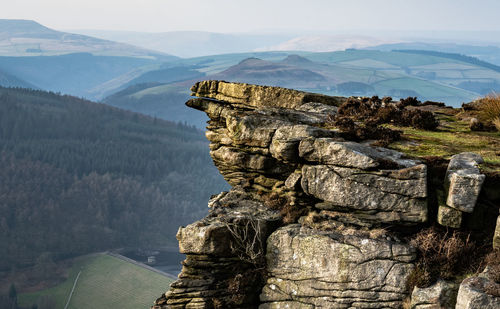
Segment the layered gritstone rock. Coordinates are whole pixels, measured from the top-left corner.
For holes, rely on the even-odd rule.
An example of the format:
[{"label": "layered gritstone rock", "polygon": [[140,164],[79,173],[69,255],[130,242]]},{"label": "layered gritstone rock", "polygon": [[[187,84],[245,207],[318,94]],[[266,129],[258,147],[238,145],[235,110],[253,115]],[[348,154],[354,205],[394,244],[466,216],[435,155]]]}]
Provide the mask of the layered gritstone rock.
[{"label": "layered gritstone rock", "polygon": [[224,101],[231,102],[235,105],[249,106],[257,108],[268,106],[275,107],[280,107],[296,109],[305,104],[311,102],[319,103],[336,106],[345,101],[346,99],[342,97],[334,97],[318,94],[305,92],[278,87],[263,86],[212,80],[199,82],[194,85],[191,90],[195,96],[209,98]]},{"label": "layered gritstone rock", "polygon": [[255,308],[258,304],[258,297],[261,287],[261,273],[256,270],[256,265],[265,257],[265,242],[270,233],[278,227],[280,216],[274,211],[268,209],[242,191],[233,190],[217,196],[210,201],[210,214],[206,218],[179,229],[177,236],[179,243],[180,252],[187,255],[179,279],[172,284],[169,291],[156,301],[154,308]]},{"label": "layered gritstone rock", "polygon": [[[327,96],[288,89],[217,81],[203,81],[192,86],[193,95],[199,97],[186,102],[188,106],[205,112],[209,117],[206,135],[210,143],[210,153],[216,166],[233,189],[215,197],[209,202],[210,212],[206,218],[180,229],[177,235],[181,252],[186,254],[181,274],[168,292],[158,299],[154,308],[399,308],[410,295],[405,284],[415,268],[417,253],[401,230],[421,229],[427,221],[429,200],[428,171],[427,166],[396,151],[346,139],[344,133],[332,127],[331,122],[344,98]],[[463,212],[473,211],[484,177],[476,167],[482,160],[474,154],[462,154],[452,158],[446,177],[446,192],[441,189],[440,210],[432,212],[441,224],[456,228],[460,226]],[[438,286],[428,289],[416,289],[414,308],[424,308],[429,304],[448,306],[450,293]]]},{"label": "layered gritstone rock", "polygon": [[269,237],[267,251],[267,267],[270,277],[261,295],[262,304],[259,308],[293,308],[394,308],[399,307],[406,294],[403,283],[413,268],[412,262],[415,258],[415,252],[411,246],[387,239],[373,239],[363,235],[345,235],[340,232],[321,232],[297,225],[289,225],[278,230]]},{"label": "layered gritstone rock", "polygon": [[368,219],[386,223],[424,222],[427,216],[426,185],[426,165],[421,165],[400,170],[380,171],[373,172],[341,167],[322,165],[304,165],[302,169],[302,180],[301,185],[304,192],[324,201],[316,206],[320,209],[338,210],[347,212],[351,209],[358,211],[358,215],[363,215]]}]

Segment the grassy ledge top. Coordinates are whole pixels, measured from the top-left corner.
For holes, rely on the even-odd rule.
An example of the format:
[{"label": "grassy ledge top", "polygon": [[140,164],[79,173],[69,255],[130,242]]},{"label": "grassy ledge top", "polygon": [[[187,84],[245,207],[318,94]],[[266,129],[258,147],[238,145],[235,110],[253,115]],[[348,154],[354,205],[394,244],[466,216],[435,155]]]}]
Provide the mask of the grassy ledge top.
[{"label": "grassy ledge top", "polygon": [[[432,111],[439,122],[438,127],[434,130],[425,130],[408,127],[390,125],[390,127],[402,131],[402,139],[389,144],[388,147],[402,152],[409,156],[421,158],[432,157],[437,157],[448,159],[455,154],[463,152],[474,152],[480,154],[483,158],[485,162],[480,168],[485,172],[489,172],[500,173],[500,133],[498,129],[491,125],[490,121],[483,110],[482,101],[478,100],[461,108],[442,107],[430,105],[416,108]],[[496,119],[500,116],[500,98],[497,98],[498,104],[498,115]]]}]

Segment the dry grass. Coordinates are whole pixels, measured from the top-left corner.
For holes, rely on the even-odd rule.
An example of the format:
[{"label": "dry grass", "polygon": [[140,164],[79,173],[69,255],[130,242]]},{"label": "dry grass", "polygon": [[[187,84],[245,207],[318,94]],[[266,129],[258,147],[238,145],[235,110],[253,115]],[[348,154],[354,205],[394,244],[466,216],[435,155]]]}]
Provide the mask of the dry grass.
[{"label": "dry grass", "polygon": [[493,124],[498,131],[500,131],[500,116],[495,118],[492,121]]},{"label": "dry grass", "polygon": [[480,115],[484,120],[488,121],[492,121],[496,118],[498,119],[500,116],[500,95],[496,94],[492,94],[480,99],[476,102]]},{"label": "dry grass", "polygon": [[411,297],[407,297],[403,300],[402,307],[404,309],[411,309]]},{"label": "dry grass", "polygon": [[494,280],[496,283],[500,283],[500,249],[497,249],[488,254],[485,258],[486,265],[488,266],[490,270],[489,272],[492,280]]},{"label": "dry grass", "polygon": [[409,277],[407,283],[408,290],[411,291],[414,286],[423,287],[431,286],[438,278],[450,280],[464,273],[471,271],[470,267],[477,268],[477,262],[481,260],[476,257],[478,251],[474,242],[470,240],[469,235],[464,234],[456,231],[452,233],[432,227],[423,230],[414,236],[410,243],[418,249],[419,257],[415,269]]},{"label": "dry grass", "polygon": [[493,282],[489,282],[486,284],[484,289],[486,293],[500,298],[500,250],[497,249],[488,254],[485,258],[485,262],[489,269],[488,274],[489,272],[489,277]]},{"label": "dry grass", "polygon": [[246,220],[242,220],[239,222],[224,222],[225,226],[232,236],[232,240],[230,244],[232,252],[238,256],[241,260],[251,264],[258,268],[264,264],[265,256],[265,247],[263,241],[264,235],[262,235],[262,229],[260,220],[256,218],[247,218]]}]

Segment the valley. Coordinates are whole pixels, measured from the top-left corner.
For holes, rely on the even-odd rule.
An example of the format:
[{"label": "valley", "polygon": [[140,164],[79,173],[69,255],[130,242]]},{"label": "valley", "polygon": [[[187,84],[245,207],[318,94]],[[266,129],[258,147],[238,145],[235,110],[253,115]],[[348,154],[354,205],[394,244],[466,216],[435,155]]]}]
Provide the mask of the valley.
[{"label": "valley", "polygon": [[[454,110],[434,102],[442,102],[456,109],[483,96],[500,92],[500,44],[477,43],[473,40],[452,42],[427,39],[404,40],[393,37],[382,39],[375,36],[292,31],[223,33],[207,31],[144,32],[103,30],[59,31],[29,19],[0,19],[0,307],[7,302],[7,292],[12,285],[17,288],[18,309],[36,308],[43,309],[130,308],[149,308],[181,271],[184,255],[177,252],[178,229],[207,216],[207,202],[216,194],[231,188],[221,174],[234,181],[247,172],[245,168],[218,171],[214,165],[230,159],[245,161],[241,157],[271,154],[253,145],[234,145],[242,155],[210,158],[209,140],[223,131],[209,131],[218,126],[229,126],[229,122],[187,107],[185,102],[192,99],[191,85],[208,80],[271,86],[310,92],[316,96],[351,97],[355,100],[391,101],[395,104],[408,97],[421,101],[421,108],[433,112],[441,124],[440,130],[428,132],[384,123],[384,129],[398,131],[404,138],[388,146],[406,155],[432,161],[432,157],[450,157],[458,151],[474,151],[482,155],[486,163],[480,167],[497,173],[499,161],[496,148],[498,132],[471,132],[467,122],[473,119]],[[266,175],[247,185],[271,192],[270,182],[279,181],[267,171],[258,170]],[[202,100],[227,104],[222,100],[202,96]],[[314,117],[325,117],[319,112],[310,110]]]}]

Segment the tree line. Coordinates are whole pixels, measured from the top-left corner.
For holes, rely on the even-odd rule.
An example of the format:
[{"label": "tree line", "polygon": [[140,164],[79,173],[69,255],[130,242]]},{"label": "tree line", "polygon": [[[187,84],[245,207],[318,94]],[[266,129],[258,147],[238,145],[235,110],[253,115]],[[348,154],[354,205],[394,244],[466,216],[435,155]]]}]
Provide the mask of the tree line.
[{"label": "tree line", "polygon": [[73,97],[35,90],[7,88],[0,88],[0,253],[0,270],[32,265],[44,253],[56,259],[120,247],[152,247],[176,244],[175,235],[179,225],[186,224],[204,216],[210,195],[225,189],[227,185],[213,165],[208,152],[208,144],[201,131],[191,126],[161,120]]}]

